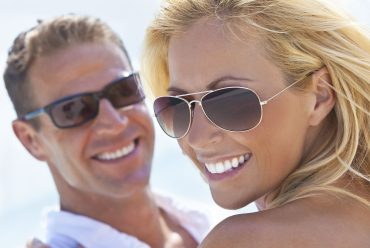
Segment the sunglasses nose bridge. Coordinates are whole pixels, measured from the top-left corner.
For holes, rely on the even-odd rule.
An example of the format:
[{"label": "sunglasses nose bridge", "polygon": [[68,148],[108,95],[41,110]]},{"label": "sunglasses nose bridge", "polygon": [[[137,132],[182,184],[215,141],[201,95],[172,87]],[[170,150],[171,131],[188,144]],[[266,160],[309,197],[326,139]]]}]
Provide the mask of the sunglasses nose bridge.
[{"label": "sunglasses nose bridge", "polygon": [[[189,106],[194,106],[194,107],[191,108],[194,108],[195,107],[195,102],[196,103],[197,103],[201,106],[202,106],[201,101],[197,100],[193,100],[187,103],[189,103]],[[193,104],[194,102],[194,105]]]},{"label": "sunglasses nose bridge", "polygon": [[103,99],[105,99],[109,100],[109,98],[108,98],[106,93],[103,91],[99,91],[101,92],[97,92],[93,94],[94,98],[98,100],[99,101]]},{"label": "sunglasses nose bridge", "polygon": [[183,136],[187,135],[190,129],[193,122],[194,112],[196,102],[197,103],[199,103],[201,107],[201,102],[197,100],[188,101],[184,99],[183,99],[187,104],[189,109],[190,115],[190,117],[188,127],[185,133],[179,138],[185,137]]},{"label": "sunglasses nose bridge", "polygon": [[107,93],[104,89],[103,91],[93,93],[93,95],[94,99],[98,102],[97,104],[99,105],[101,100],[104,99],[106,99],[113,107],[114,105],[114,104],[111,100],[109,96],[108,91]]},{"label": "sunglasses nose bridge", "polygon": [[189,102],[188,101],[188,105],[191,113],[191,122],[192,120],[194,115],[194,111],[196,103],[200,104],[199,105],[202,109],[203,110],[202,104],[201,101],[197,100],[193,100]]},{"label": "sunglasses nose bridge", "polygon": [[189,130],[193,122],[194,116],[194,112],[196,104],[198,103],[200,108],[203,111],[201,111],[207,119],[209,119],[205,112],[203,107],[202,102],[201,100],[193,100],[189,102],[188,103],[191,115],[191,117],[189,125]]}]

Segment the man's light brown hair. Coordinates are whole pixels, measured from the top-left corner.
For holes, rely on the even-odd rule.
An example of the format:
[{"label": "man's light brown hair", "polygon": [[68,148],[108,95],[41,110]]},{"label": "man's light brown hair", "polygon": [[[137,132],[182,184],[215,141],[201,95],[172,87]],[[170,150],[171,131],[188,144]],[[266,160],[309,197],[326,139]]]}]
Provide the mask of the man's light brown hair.
[{"label": "man's light brown hair", "polygon": [[[124,53],[130,62],[130,59],[121,39],[108,25],[97,18],[89,16],[83,16],[70,14],[56,17],[52,19],[44,21],[38,21],[37,25],[26,31],[19,34],[14,41],[8,53],[8,57],[4,75],[3,75],[7,91],[16,111],[18,117],[22,116],[39,106],[35,106],[32,94],[31,84],[28,75],[29,69],[37,58],[50,55],[62,49],[75,44],[103,42],[110,42],[118,46]],[[37,128],[39,123],[35,120],[30,121]]]}]

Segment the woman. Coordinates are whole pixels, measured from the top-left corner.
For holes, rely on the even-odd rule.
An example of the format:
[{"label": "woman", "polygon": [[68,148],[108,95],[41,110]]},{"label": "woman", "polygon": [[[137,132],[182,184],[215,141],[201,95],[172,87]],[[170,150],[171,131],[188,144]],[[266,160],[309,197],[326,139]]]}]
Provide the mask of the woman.
[{"label": "woman", "polygon": [[151,91],[157,98],[154,103],[155,114],[162,128],[168,135],[177,139],[181,148],[207,179],[213,198],[218,205],[230,209],[240,208],[254,201],[262,212],[238,215],[224,220],[210,233],[201,246],[210,247],[370,247],[370,155],[369,151],[370,131],[370,36],[344,14],[320,0],[167,0],[161,11],[147,31],[143,60],[143,73]]}]

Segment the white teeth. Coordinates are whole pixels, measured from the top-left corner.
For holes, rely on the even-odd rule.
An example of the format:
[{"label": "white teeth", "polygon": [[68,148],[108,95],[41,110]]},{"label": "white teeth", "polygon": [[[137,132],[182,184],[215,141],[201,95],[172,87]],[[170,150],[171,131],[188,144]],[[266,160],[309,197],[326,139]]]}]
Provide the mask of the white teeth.
[{"label": "white teeth", "polygon": [[207,168],[208,171],[213,174],[216,173],[216,167],[212,165],[206,164],[205,164]]},{"label": "white teeth", "polygon": [[101,160],[112,160],[124,157],[125,156],[132,152],[134,150],[135,146],[134,142],[131,143],[131,144],[116,151],[112,152],[107,152],[99,154],[96,157]]},{"label": "white teeth", "polygon": [[222,162],[218,162],[216,165],[216,173],[223,173],[225,171],[225,167],[224,167]]},{"label": "white teeth", "polygon": [[232,168],[232,164],[231,164],[230,160],[226,160],[224,163],[225,171],[227,171],[231,169]]},{"label": "white teeth", "polygon": [[239,164],[239,162],[237,158],[233,158],[232,161],[232,166],[233,168],[237,168]]},{"label": "white teeth", "polygon": [[205,163],[205,165],[208,171],[212,174],[220,174],[238,167],[243,164],[244,164],[244,162],[249,160],[251,155],[249,153],[247,154],[232,158],[232,159],[222,161],[215,163]]},{"label": "white teeth", "polygon": [[244,156],[241,155],[239,158],[239,163],[244,163]]}]

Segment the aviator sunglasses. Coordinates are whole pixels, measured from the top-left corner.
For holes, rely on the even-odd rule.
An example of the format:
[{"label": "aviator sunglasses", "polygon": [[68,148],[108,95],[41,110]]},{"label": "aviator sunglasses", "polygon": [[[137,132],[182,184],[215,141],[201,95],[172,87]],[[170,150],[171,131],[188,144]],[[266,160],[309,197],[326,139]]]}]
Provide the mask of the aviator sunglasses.
[{"label": "aviator sunglasses", "polygon": [[[154,112],[159,125],[168,136],[179,139],[183,137],[189,132],[193,118],[195,103],[198,103],[209,121],[218,127],[224,130],[234,132],[240,132],[249,131],[257,127],[261,122],[263,114],[263,106],[276,97],[311,74],[311,72],[303,78],[294,82],[266,100],[262,101],[256,92],[249,88],[236,86],[234,87],[226,87],[217,89],[173,96],[162,96],[155,99],[154,104]],[[183,98],[204,93],[200,100],[193,100],[189,101]]]},{"label": "aviator sunglasses", "polygon": [[100,91],[83,93],[67,96],[57,100],[43,107],[30,112],[19,118],[21,120],[28,121],[44,113],[48,114],[55,126],[59,128],[70,128],[79,126],[93,119],[98,115],[99,109],[99,103],[100,99],[106,99],[116,108],[120,108],[141,102],[145,97],[140,85],[140,81],[138,73],[124,73],[122,76],[111,82]]}]

